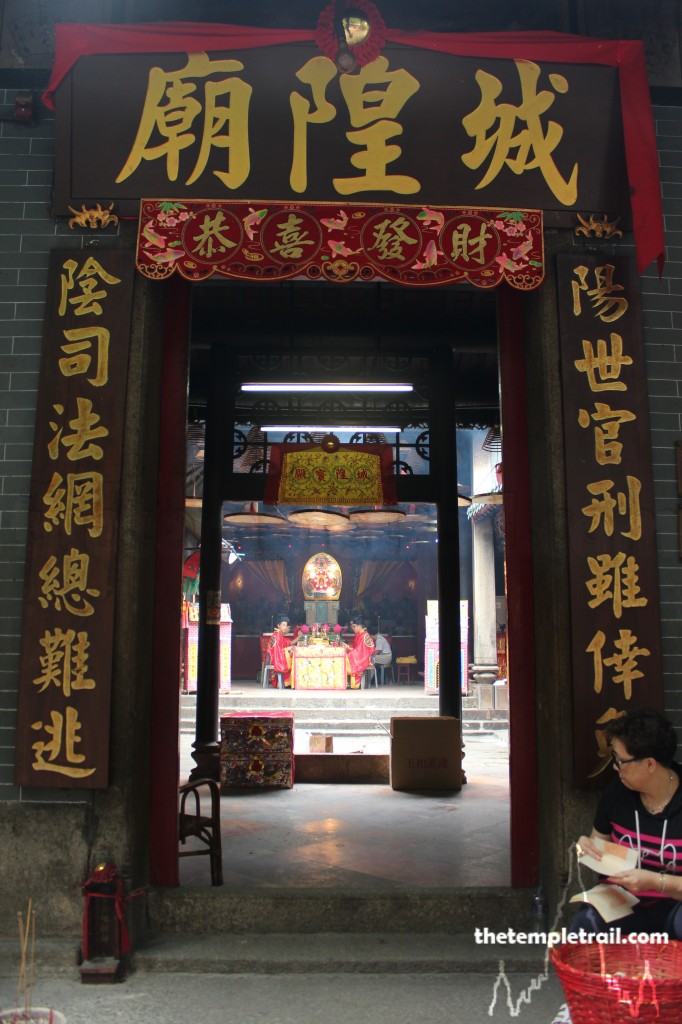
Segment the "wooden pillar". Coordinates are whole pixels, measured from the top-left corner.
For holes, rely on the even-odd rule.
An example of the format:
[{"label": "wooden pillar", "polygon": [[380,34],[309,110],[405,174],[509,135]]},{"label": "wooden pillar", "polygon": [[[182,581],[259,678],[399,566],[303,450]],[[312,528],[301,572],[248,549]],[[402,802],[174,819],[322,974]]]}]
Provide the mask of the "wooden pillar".
[{"label": "wooden pillar", "polygon": [[[537,745],[536,740],[536,697],[533,592],[533,549],[531,539],[531,516],[528,450],[527,392],[524,353],[524,326],[523,297],[515,290],[501,285],[498,294],[498,305],[504,481],[505,538],[509,703],[511,816],[511,878],[513,886],[529,886],[537,883],[539,862]],[[550,635],[547,640],[552,646],[556,638]]]},{"label": "wooden pillar", "polygon": [[459,618],[460,589],[459,582],[459,530],[458,515],[456,423],[455,408],[452,398],[454,391],[452,350],[448,347],[436,349],[431,355],[430,366],[431,387],[430,436],[431,461],[430,472],[435,485],[438,516],[438,549],[439,653],[440,664],[439,715],[461,717],[460,623]]},{"label": "wooden pillar", "polygon": [[179,716],[181,610],[186,448],[186,406],[190,327],[191,285],[177,275],[167,285],[161,389],[159,468],[158,473],[157,524],[154,596],[154,655],[152,680],[153,724],[151,742],[149,859],[151,885],[174,886],[178,884],[178,798],[179,762],[178,744]]},{"label": "wooden pillar", "polygon": [[219,704],[221,572],[222,538],[222,477],[223,449],[231,435],[225,431],[225,404],[222,397],[225,387],[224,357],[219,344],[213,343],[210,355],[209,389],[207,403],[201,531],[196,718],[196,730],[192,756],[197,764],[191,775],[192,779],[204,777],[219,778],[218,711]]}]

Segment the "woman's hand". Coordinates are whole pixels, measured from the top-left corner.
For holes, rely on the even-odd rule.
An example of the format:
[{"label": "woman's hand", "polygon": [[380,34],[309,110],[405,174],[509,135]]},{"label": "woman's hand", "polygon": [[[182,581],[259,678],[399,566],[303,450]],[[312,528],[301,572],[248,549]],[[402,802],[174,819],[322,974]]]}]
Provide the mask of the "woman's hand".
[{"label": "woman's hand", "polygon": [[644,869],[635,868],[608,877],[604,880],[607,882],[620,885],[630,892],[635,894],[639,893],[659,890],[660,877],[659,873]]},{"label": "woman's hand", "polygon": [[595,844],[592,838],[582,835],[584,836],[580,836],[576,844],[576,852],[579,858],[580,857],[587,854],[598,860],[602,860],[602,853]]}]

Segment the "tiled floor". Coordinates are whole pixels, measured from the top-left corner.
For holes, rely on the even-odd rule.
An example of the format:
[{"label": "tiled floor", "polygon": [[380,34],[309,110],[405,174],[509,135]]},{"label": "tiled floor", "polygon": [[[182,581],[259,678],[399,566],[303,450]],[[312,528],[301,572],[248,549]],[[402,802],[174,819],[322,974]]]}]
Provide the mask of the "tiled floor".
[{"label": "tiled floor", "polygon": [[[247,887],[410,888],[509,886],[509,804],[507,739],[499,734],[491,737],[465,737],[465,767],[469,781],[458,794],[419,794],[394,791],[388,786],[360,785],[295,784],[292,790],[244,790],[221,797],[224,881],[227,886]],[[205,885],[210,880],[207,856],[180,859],[181,885]],[[190,736],[182,735],[181,774],[183,782],[192,768]]]}]

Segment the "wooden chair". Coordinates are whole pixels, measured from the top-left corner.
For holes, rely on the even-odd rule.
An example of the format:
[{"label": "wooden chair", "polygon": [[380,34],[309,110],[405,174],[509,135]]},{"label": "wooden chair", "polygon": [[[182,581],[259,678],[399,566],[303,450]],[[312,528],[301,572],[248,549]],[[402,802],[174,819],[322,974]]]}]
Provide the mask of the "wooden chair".
[{"label": "wooden chair", "polygon": [[262,669],[262,688],[268,688],[270,684],[270,674],[273,673],[276,679],[276,689],[284,689],[283,677],[283,673],[279,672],[276,672],[271,662],[269,651]]},{"label": "wooden chair", "polygon": [[[222,860],[222,849],[220,825],[220,786],[214,779],[201,779],[186,784],[180,787],[179,832],[179,842],[184,846],[188,838],[194,837],[204,845],[200,848],[179,850],[179,857],[206,855],[210,857],[211,880],[213,886],[223,885]],[[201,807],[202,787],[208,787],[210,795],[210,813],[203,813]],[[189,809],[186,808],[189,798]]]}]

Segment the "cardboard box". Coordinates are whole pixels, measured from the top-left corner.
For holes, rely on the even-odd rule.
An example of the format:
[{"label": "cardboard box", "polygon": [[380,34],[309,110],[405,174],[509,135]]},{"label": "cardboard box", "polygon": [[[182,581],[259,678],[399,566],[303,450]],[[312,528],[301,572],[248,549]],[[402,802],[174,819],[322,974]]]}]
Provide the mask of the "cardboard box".
[{"label": "cardboard box", "polygon": [[309,749],[310,753],[333,753],[333,735],[329,735],[320,733],[311,733],[309,740]]},{"label": "cardboard box", "polygon": [[424,717],[402,716],[391,718],[391,787],[396,790],[460,790],[462,785],[462,748],[460,720],[453,717]]}]

